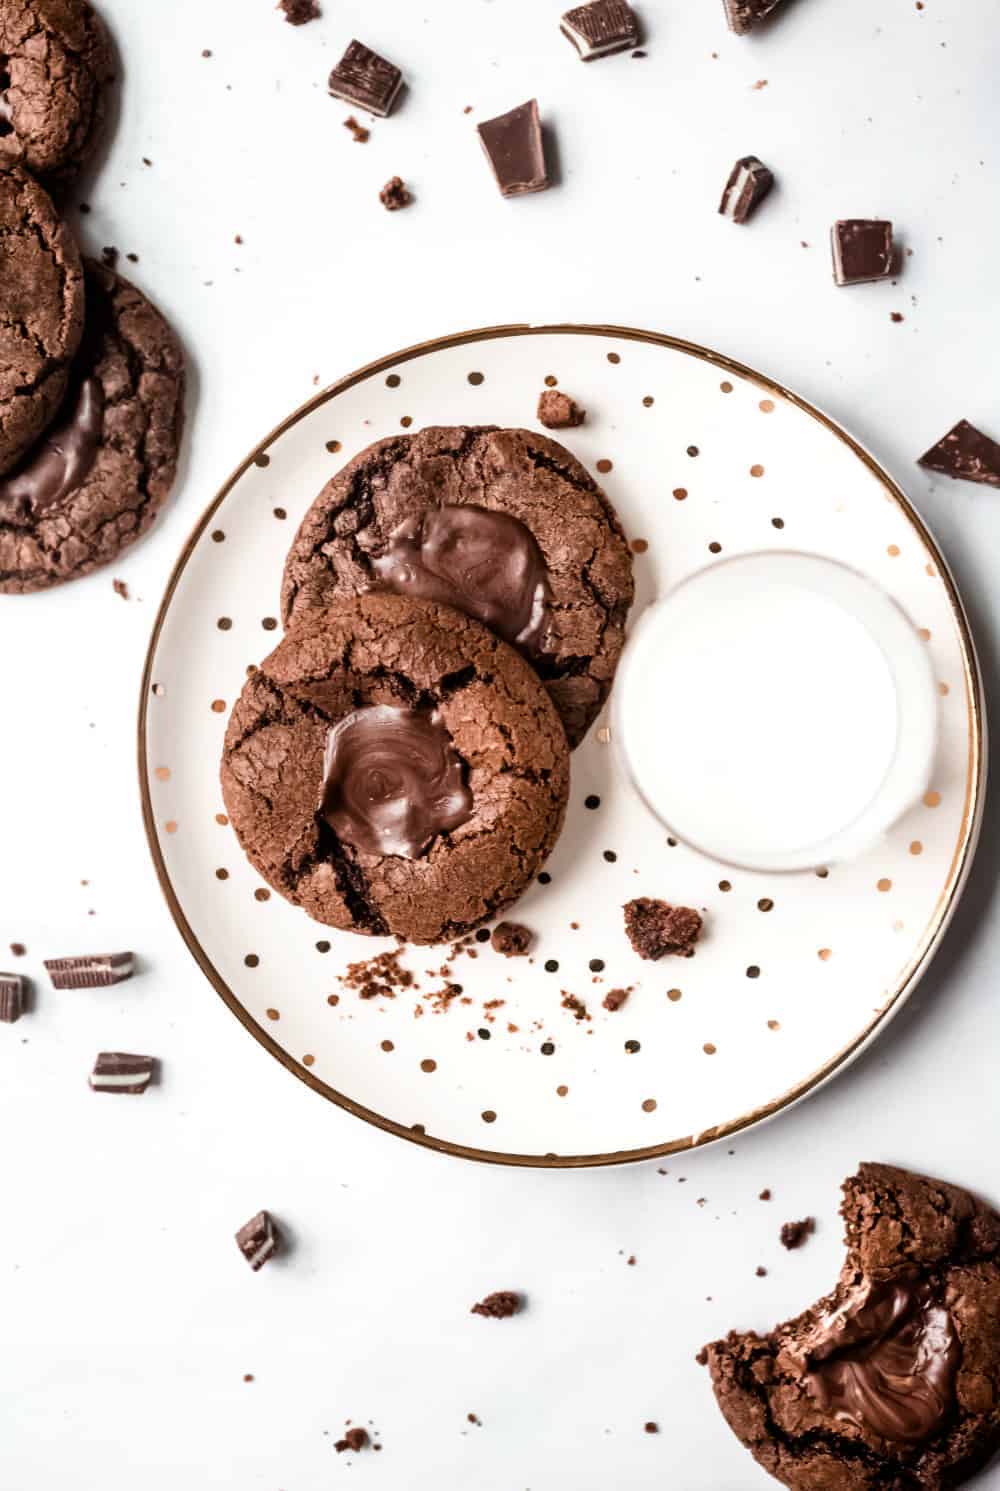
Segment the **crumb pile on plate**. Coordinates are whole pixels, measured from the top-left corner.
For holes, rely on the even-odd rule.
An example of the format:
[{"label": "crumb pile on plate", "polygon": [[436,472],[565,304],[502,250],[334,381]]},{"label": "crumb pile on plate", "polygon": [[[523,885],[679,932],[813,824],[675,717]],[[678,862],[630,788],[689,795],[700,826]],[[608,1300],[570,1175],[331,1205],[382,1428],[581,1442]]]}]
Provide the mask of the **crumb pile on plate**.
[{"label": "crumb pile on plate", "polygon": [[139,290],[114,272],[115,250],[105,250],[103,264],[81,260],[75,237],[58,210],[58,193],[73,181],[96,147],[112,70],[111,46],[102,23],[86,0],[5,0],[0,5],[0,484],[0,593],[26,593],[69,581],[111,561],[152,523],[174,482],[183,423],[184,363],[179,343],[167,322]]}]

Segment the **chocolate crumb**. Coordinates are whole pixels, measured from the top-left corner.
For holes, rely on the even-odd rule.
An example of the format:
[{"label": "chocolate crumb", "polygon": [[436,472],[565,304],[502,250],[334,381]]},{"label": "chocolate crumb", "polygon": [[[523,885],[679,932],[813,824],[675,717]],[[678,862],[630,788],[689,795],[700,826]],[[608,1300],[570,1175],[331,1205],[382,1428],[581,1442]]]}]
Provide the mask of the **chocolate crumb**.
[{"label": "chocolate crumb", "polygon": [[815,1220],[811,1216],[799,1221],[787,1222],[781,1226],[780,1241],[787,1250],[794,1250],[800,1248],[815,1230]]},{"label": "chocolate crumb", "polygon": [[556,389],[547,388],[540,394],[537,407],[537,419],[547,429],[575,428],[584,423],[586,413],[570,396]]},{"label": "chocolate crumb", "polygon": [[644,1431],[648,1434],[657,1434],[659,1431],[659,1425],[654,1421],[647,1421],[644,1426]]},{"label": "chocolate crumb", "polygon": [[10,945],[10,951],[13,956],[18,957],[22,957],[26,955],[27,950],[25,944],[18,942],[12,942]]},{"label": "chocolate crumb", "polygon": [[399,176],[393,176],[386,184],[380,193],[380,201],[388,211],[395,211],[409,206],[412,202],[412,196]]},{"label": "chocolate crumb", "polygon": [[905,319],[902,313],[894,311],[890,313],[890,320],[896,324],[902,323]]},{"label": "chocolate crumb", "polygon": [[115,594],[126,600],[130,598],[129,588],[127,582],[119,579],[113,579],[113,589]]},{"label": "chocolate crumb", "polygon": [[686,957],[693,956],[703,925],[702,918],[698,912],[690,908],[672,906],[661,900],[641,896],[624,905],[625,930],[635,952],[644,960],[657,960],[668,954]]},{"label": "chocolate crumb", "polygon": [[572,1013],[575,1019],[580,1022],[590,1019],[586,1004],[576,995],[564,990],[562,994],[561,1005]]},{"label": "chocolate crumb", "polygon": [[321,13],[317,0],[279,0],[278,9],[282,11],[287,21],[294,26],[299,26],[319,18]]},{"label": "chocolate crumb", "polygon": [[359,143],[366,143],[370,137],[370,130],[359,123],[353,115],[343,121],[345,127],[351,132],[354,142]]},{"label": "chocolate crumb", "polygon": [[338,1454],[348,1451],[359,1452],[369,1445],[369,1436],[367,1430],[360,1426],[355,1426],[346,1430],[344,1437],[336,1442],[334,1448]]},{"label": "chocolate crumb", "polygon": [[757,1277],[765,1277],[768,1271],[762,1266],[758,1266],[755,1271]]},{"label": "chocolate crumb", "polygon": [[522,1298],[518,1293],[511,1291],[498,1291],[490,1294],[470,1308],[472,1314],[495,1319],[508,1318],[519,1312],[523,1306]]},{"label": "chocolate crumb", "polygon": [[527,953],[533,939],[533,934],[530,929],[521,924],[503,921],[494,928],[490,940],[493,950],[508,958],[522,956]]},{"label": "chocolate crumb", "polygon": [[708,1363],[708,1355],[707,1348],[703,1347],[695,1356],[696,1363],[702,1366],[706,1366]]},{"label": "chocolate crumb", "polygon": [[772,1198],[772,1193],[770,1188],[766,1188],[759,1193],[759,1199],[763,1201],[770,1201]]},{"label": "chocolate crumb", "polygon": [[341,979],[342,986],[356,991],[361,999],[368,1000],[378,997],[395,998],[397,992],[416,987],[413,973],[401,964],[402,950],[397,948],[378,954],[371,958],[350,964]]},{"label": "chocolate crumb", "polygon": [[621,1009],[626,1002],[631,992],[631,988],[619,988],[608,991],[602,1002],[604,1008],[612,1012]]}]

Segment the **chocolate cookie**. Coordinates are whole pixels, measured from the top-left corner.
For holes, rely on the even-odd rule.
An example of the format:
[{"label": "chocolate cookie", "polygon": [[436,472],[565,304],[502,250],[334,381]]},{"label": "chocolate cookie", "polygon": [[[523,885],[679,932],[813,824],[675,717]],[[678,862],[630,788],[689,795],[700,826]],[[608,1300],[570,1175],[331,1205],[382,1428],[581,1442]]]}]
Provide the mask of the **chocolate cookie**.
[{"label": "chocolate cookie", "polygon": [[624,625],[633,597],[632,558],[614,508],[580,463],[556,441],[522,429],[435,427],[382,440],[362,451],[325,486],[301,524],[286,562],[281,604],[286,621],[345,596],[379,588],[446,603],[475,616],[520,650],[545,682],[573,747],[580,742],[608,695],[624,639]]},{"label": "chocolate cookie", "polygon": [[113,58],[105,29],[86,0],[0,0],[0,158],[23,163],[32,173],[51,180],[70,179],[92,151],[103,114],[103,89],[113,76]]},{"label": "chocolate cookie", "polygon": [[174,480],[183,422],[184,364],[178,341],[162,316],[133,285],[102,266],[86,262],[87,315],[83,342],[72,370],[69,389],[56,420],[12,472],[0,478],[0,592],[19,593],[45,588],[80,576],[112,560],[150,526]]},{"label": "chocolate cookie", "polygon": [[1000,1217],[960,1188],[887,1166],[866,1163],[844,1186],[847,1257],[836,1289],[804,1313],[764,1336],[736,1333],[705,1348],[716,1397],[729,1426],[764,1468],[794,1491],[940,1491],[960,1485],[1000,1448]]},{"label": "chocolate cookie", "polygon": [[0,166],[0,474],[11,467],[51,420],[66,389],[69,365],[79,345],[84,319],[84,286],[79,254],[74,241],[43,189],[22,169]]},{"label": "chocolate cookie", "polygon": [[333,609],[306,614],[248,680],[228,722],[220,775],[228,816],[251,863],[277,891],[318,921],[347,930],[430,944],[459,937],[513,901],[532,880],[556,841],[563,818],[569,782],[568,749],[557,714],[534,673],[518,654],[472,618],[433,603],[388,593],[346,598]]}]

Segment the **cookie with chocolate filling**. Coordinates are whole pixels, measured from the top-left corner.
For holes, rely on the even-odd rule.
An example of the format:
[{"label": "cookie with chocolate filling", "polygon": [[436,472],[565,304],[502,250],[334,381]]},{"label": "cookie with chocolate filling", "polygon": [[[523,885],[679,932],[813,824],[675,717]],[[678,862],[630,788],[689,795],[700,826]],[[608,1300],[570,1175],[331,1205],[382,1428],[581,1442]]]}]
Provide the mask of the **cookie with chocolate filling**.
[{"label": "cookie with chocolate filling", "polygon": [[881,1164],[865,1164],[843,1184],[847,1255],[836,1289],[809,1309],[766,1335],[735,1332],[705,1348],[718,1403],[731,1429],[765,1469],[793,1491],[941,1491],[961,1485],[1000,1448],[1000,1216],[960,1188]]},{"label": "cookie with chocolate filling", "polygon": [[633,597],[632,558],[612,504],[574,456],[556,441],[531,431],[485,427],[434,427],[381,440],[362,451],[328,482],[303,520],[286,562],[281,605],[286,622],[350,595],[380,589],[448,604],[477,618],[521,652],[543,680],[562,719],[572,747],[580,742],[607,698],[623,643],[625,622]]},{"label": "cookie with chocolate filling", "polygon": [[20,168],[4,165],[0,156],[0,474],[9,469],[31,445],[57,411],[66,388],[70,364],[78,348],[84,323],[84,281],[76,242],[42,187]]},{"label": "cookie with chocolate filling", "polygon": [[246,683],[229,719],[220,771],[227,814],[251,863],[272,887],[318,922],[351,931],[427,944],[459,938],[514,900],[531,883],[555,842],[564,816],[569,781],[568,748],[556,710],[534,672],[513,649],[469,616],[428,601],[384,592],[345,598],[331,609],[306,613]]},{"label": "cookie with chocolate filling", "polygon": [[183,422],[184,361],[177,339],[160,313],[132,284],[101,265],[85,264],[87,306],[84,339],[71,371],[68,392],[54,421],[23,459],[0,480],[0,592],[21,593],[46,588],[78,577],[113,560],[151,524],[171,488],[175,475]]},{"label": "cookie with chocolate filling", "polygon": [[52,182],[73,178],[94,149],[104,111],[104,92],[114,73],[112,52],[105,29],[87,0],[2,0],[0,7],[0,159],[20,162],[36,175]]}]

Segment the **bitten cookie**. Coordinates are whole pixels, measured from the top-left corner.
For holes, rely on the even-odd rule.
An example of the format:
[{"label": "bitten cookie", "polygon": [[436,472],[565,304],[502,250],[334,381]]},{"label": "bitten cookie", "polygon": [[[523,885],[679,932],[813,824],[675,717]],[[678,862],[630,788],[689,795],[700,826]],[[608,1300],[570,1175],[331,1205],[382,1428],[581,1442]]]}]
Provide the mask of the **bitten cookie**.
[{"label": "bitten cookie", "polygon": [[304,616],[247,682],[228,722],[220,775],[227,813],[250,862],[277,891],[317,921],[347,930],[429,944],[458,937],[507,906],[528,886],[553,846],[563,821],[569,782],[568,748],[557,714],[534,672],[515,652],[472,618],[432,603],[389,594],[370,594]]},{"label": "bitten cookie", "polygon": [[103,114],[103,91],[113,76],[113,57],[105,29],[86,0],[0,0],[0,159],[20,162],[36,175],[56,182],[71,179],[92,151]]},{"label": "bitten cookie", "polygon": [[793,1491],[940,1491],[959,1486],[991,1457],[1000,1444],[1000,1216],[957,1187],[887,1166],[865,1163],[844,1185],[847,1257],[836,1289],[802,1314],[764,1336],[735,1332],[705,1348],[717,1400],[730,1427],[763,1467]]},{"label": "bitten cookie", "polygon": [[382,440],[362,451],[327,484],[305,517],[288,555],[281,602],[286,621],[343,597],[377,588],[446,603],[474,616],[520,650],[542,678],[563,721],[571,746],[579,743],[607,698],[624,640],[624,625],[634,595],[631,555],[617,516],[605,495],[571,453],[548,437],[523,430],[485,427],[435,427]]},{"label": "bitten cookie", "polygon": [[20,168],[0,166],[0,473],[9,469],[34,441],[56,412],[66,388],[70,363],[79,346],[84,320],[84,286],[79,253],[71,234],[58,216],[46,192]]},{"label": "bitten cookie", "polygon": [[174,481],[183,424],[184,364],[178,341],[162,316],[132,284],[99,265],[86,262],[87,315],[83,343],[73,367],[69,390],[54,423],[12,472],[0,479],[0,592],[21,593],[45,588],[83,575],[112,560],[150,526]]}]

